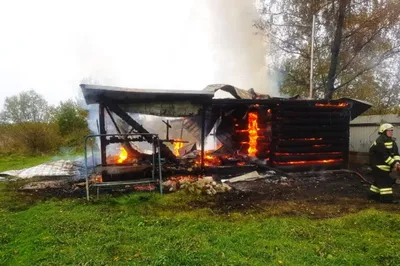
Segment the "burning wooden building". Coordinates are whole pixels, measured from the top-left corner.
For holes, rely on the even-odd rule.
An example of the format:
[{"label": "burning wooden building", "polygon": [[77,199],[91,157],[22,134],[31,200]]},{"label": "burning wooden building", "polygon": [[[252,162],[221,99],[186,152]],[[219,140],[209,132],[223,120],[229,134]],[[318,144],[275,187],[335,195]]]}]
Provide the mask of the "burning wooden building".
[{"label": "burning wooden building", "polygon": [[[119,167],[124,164],[128,174],[134,158],[136,162],[147,158],[135,147],[134,142],[141,141],[153,143],[153,156],[149,163],[153,166],[152,174],[154,178],[155,154],[158,156],[159,174],[166,169],[160,165],[162,160],[165,166],[169,164],[182,165],[181,161],[188,154],[197,152],[197,159],[193,161],[193,166],[186,164],[183,169],[198,169],[202,173],[208,170],[226,167],[240,169],[256,163],[284,171],[297,171],[338,169],[347,167],[349,148],[349,122],[371,107],[368,103],[351,99],[325,100],[307,100],[295,98],[272,98],[267,95],[258,95],[252,90],[242,90],[229,85],[212,85],[201,91],[169,91],[143,90],[83,84],[81,86],[87,104],[99,104],[99,125],[101,160],[101,166],[105,169],[111,165]],[[133,113],[165,117],[179,117],[183,128],[193,135],[199,151],[193,146],[187,148],[188,140],[177,138],[169,138],[168,131],[171,126],[167,120],[165,136],[146,129],[146,124],[141,124],[131,117]],[[107,162],[107,146],[113,143],[120,143],[121,152],[113,163]],[[220,143],[217,150],[205,151],[205,138],[211,135]],[[106,117],[115,125],[117,135],[108,136],[105,123]],[[118,117],[132,128],[127,132],[121,132],[113,116]],[[214,99],[214,93],[220,90],[229,92],[234,99]],[[103,170],[103,180],[113,180],[117,175],[115,171]],[[122,135],[134,133],[136,137]]]}]

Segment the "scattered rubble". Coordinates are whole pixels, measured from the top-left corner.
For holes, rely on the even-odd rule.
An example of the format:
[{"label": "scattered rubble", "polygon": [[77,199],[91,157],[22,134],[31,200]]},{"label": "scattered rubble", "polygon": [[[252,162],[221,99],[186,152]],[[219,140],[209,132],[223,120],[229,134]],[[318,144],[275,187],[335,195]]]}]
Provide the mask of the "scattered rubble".
[{"label": "scattered rubble", "polygon": [[184,177],[172,178],[162,183],[164,191],[173,192],[179,190],[185,190],[191,193],[196,194],[216,195],[218,193],[223,193],[231,191],[233,189],[229,185],[222,183],[218,183],[214,180],[212,176],[206,176],[202,178],[196,178],[189,176]]},{"label": "scattered rubble", "polygon": [[24,185],[19,189],[25,191],[30,190],[49,189],[57,189],[64,188],[66,189],[70,187],[68,181],[64,179],[62,180],[52,180],[44,181],[32,182]]},{"label": "scattered rubble", "polygon": [[57,178],[58,177],[63,178],[67,177],[73,180],[77,180],[82,177],[83,170],[83,166],[80,161],[62,160],[57,160],[59,161],[50,162],[42,164],[32,167],[19,170],[11,170],[0,173],[0,177],[8,177],[10,179],[27,179],[35,177],[53,177]]},{"label": "scattered rubble", "polygon": [[232,183],[238,182],[253,181],[259,179],[263,179],[269,177],[275,176],[277,172],[273,171],[268,171],[264,173],[260,174],[260,173],[256,171],[253,171],[245,174],[233,178],[220,180],[223,182],[227,182]]}]

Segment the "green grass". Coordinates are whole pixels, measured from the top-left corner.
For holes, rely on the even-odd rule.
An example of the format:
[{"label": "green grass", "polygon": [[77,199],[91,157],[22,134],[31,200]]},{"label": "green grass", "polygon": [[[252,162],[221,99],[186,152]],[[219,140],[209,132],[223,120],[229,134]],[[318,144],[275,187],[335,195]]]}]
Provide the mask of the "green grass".
[{"label": "green grass", "polygon": [[83,199],[73,199],[38,201],[26,197],[22,198],[13,191],[18,185],[14,183],[7,185],[0,183],[0,265],[400,265],[400,214],[371,209],[338,218],[321,220],[311,219],[304,217],[273,217],[262,212],[232,213],[224,215],[213,213],[209,208],[191,208],[187,201],[194,199],[182,192],[162,196],[155,194],[133,194],[120,197],[103,196],[100,200],[88,202]]},{"label": "green grass", "polygon": [[63,152],[63,153],[51,155],[35,156],[29,156],[19,155],[15,154],[9,155],[0,154],[0,172],[11,170],[16,170],[30,167],[38,165],[46,162],[53,161],[61,159],[66,159],[74,157],[75,159],[79,154]]},{"label": "green grass", "polygon": [[20,169],[34,166],[52,160],[53,156],[49,155],[32,157],[20,155],[1,155],[0,158],[0,172],[8,170],[16,170]]},{"label": "green grass", "polygon": [[[190,200],[209,201],[211,198],[197,198],[182,192],[161,196],[157,194],[134,194],[117,197],[103,195],[101,199],[88,202],[84,199],[59,199],[43,200],[33,195],[18,193],[17,189],[27,180],[0,183],[0,265],[400,265],[400,214],[392,211],[369,209],[335,218],[327,219],[310,219],[304,215],[284,216],[292,205],[299,207],[296,203],[272,204],[256,210],[221,214],[214,213],[208,208],[191,207]],[[0,158],[0,171],[27,167],[64,157],[47,156],[32,158],[14,156]],[[328,206],[312,206],[322,210]]]}]

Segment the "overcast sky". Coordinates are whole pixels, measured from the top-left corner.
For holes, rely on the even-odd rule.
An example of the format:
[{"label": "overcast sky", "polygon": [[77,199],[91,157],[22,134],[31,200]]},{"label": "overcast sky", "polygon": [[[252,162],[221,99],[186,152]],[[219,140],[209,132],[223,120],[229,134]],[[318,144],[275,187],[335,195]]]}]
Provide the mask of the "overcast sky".
[{"label": "overcast sky", "polygon": [[[244,10],[240,5],[244,0],[220,0],[226,7],[220,5],[216,7],[211,4],[214,0],[153,0],[107,1],[71,0],[65,1],[47,0],[1,0],[0,5],[0,110],[6,97],[14,95],[24,90],[33,89],[44,96],[52,104],[78,96],[78,86],[82,79],[91,78],[103,84],[139,88],[174,89],[201,89],[211,83],[236,82],[235,86],[254,86],[248,82],[239,82],[217,73],[221,63],[215,58],[227,61],[227,57],[219,57],[218,49],[226,50],[226,46],[215,47],[215,39],[225,28],[220,26],[215,32],[216,14],[212,9],[217,8],[217,13],[226,8],[228,14]],[[235,50],[247,55],[243,45]],[[240,3],[236,10],[229,6],[235,2]],[[243,29],[231,31],[234,36]],[[230,23],[238,19],[232,14]],[[239,43],[234,39],[226,39],[231,43]],[[240,70],[236,74],[231,72],[232,76],[241,76]],[[245,24],[251,26],[253,21],[249,19]],[[258,45],[257,49],[265,49]]]}]

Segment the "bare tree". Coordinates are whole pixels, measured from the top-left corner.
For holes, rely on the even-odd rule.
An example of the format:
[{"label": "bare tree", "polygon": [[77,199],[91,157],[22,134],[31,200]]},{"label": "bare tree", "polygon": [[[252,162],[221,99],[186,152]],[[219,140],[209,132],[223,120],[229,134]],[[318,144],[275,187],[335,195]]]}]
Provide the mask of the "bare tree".
[{"label": "bare tree", "polygon": [[331,59],[330,68],[328,74],[328,79],[325,96],[326,99],[332,99],[332,96],[335,89],[334,85],[336,73],[337,65],[338,67],[339,56],[342,40],[342,35],[344,24],[345,15],[347,4],[351,0],[339,0],[339,7],[338,16],[335,34],[332,44],[331,53]]},{"label": "bare tree", "polygon": [[272,47],[271,52],[275,54],[274,58],[278,60],[275,64],[279,64],[286,74],[282,86],[282,91],[289,94],[300,94],[307,95],[309,84],[312,15],[316,15],[316,26],[314,60],[314,96],[318,98],[331,98],[341,94],[343,90],[357,90],[361,79],[374,74],[376,70],[384,66],[386,61],[396,57],[400,52],[400,28],[399,23],[400,1],[394,0],[312,0],[285,0],[279,1],[263,0],[262,19],[255,24],[259,29],[267,31]]}]

